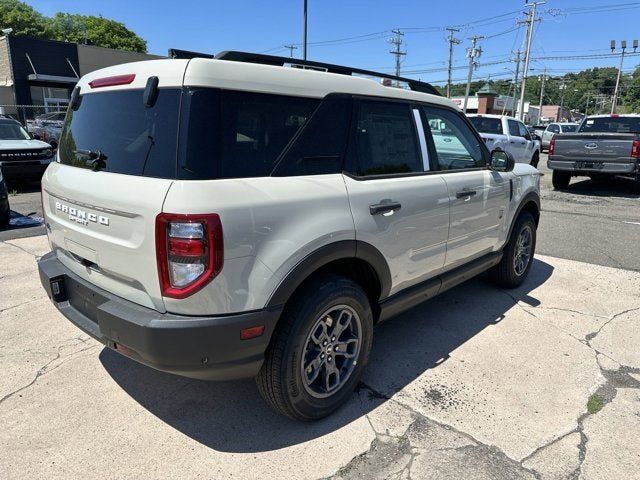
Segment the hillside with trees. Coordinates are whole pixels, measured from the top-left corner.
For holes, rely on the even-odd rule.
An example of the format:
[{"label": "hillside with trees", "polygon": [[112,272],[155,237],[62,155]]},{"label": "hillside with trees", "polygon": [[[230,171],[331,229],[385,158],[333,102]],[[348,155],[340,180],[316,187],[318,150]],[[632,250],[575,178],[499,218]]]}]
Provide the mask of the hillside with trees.
[{"label": "hillside with trees", "polygon": [[99,16],[81,15],[60,12],[51,17],[46,17],[28,5],[18,0],[0,0],[0,28],[4,29],[9,28],[13,29],[12,34],[46,39],[81,43],[116,49],[146,53],[147,49],[146,41],[130,30],[122,23]]},{"label": "hillside with trees", "polygon": [[[570,73],[560,76],[548,76],[545,85],[544,104],[562,104],[571,109],[576,109],[584,112],[589,100],[589,113],[608,113],[611,108],[611,98],[614,92],[617,74],[617,68],[611,67],[597,67],[574,73]],[[617,111],[621,113],[640,112],[640,67],[636,67],[633,73],[627,74],[623,73],[620,84],[620,94]],[[537,73],[527,78],[525,99],[535,105],[539,104],[541,84],[541,80]],[[494,89],[502,95],[514,95],[513,79],[490,81]],[[452,96],[464,96],[466,83],[452,85]],[[481,88],[488,80],[484,79],[471,82],[471,89],[472,94]],[[439,88],[442,93],[447,90],[443,87]]]}]

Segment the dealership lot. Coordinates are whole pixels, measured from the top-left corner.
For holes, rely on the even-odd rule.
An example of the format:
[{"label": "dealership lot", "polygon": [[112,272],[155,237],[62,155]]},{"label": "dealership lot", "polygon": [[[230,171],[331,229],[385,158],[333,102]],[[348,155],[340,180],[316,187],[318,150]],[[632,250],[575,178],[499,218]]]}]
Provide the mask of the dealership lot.
[{"label": "dealership lot", "polygon": [[[252,381],[213,383],[194,381],[153,371],[106,349],[75,328],[55,310],[40,287],[35,260],[49,249],[45,237],[3,238],[0,244],[0,323],[0,351],[5,373],[0,379],[0,470],[4,478],[134,477],[195,478],[251,478],[259,471],[264,478],[551,478],[640,478],[640,359],[637,320],[640,313],[640,268],[637,257],[639,230],[638,198],[623,184],[595,186],[589,180],[575,181],[568,193],[551,191],[549,175],[543,176],[543,207],[537,260],[525,285],[514,291],[497,291],[480,277],[376,328],[371,362],[358,392],[345,408],[326,420],[310,424],[296,423],[275,414],[263,404]],[[23,215],[35,210],[40,195],[33,191],[25,198]]]}]

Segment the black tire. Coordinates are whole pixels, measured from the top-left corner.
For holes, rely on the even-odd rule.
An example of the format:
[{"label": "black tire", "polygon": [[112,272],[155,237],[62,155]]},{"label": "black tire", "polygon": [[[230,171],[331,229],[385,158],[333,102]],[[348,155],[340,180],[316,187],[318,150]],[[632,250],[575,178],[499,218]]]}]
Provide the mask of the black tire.
[{"label": "black tire", "polygon": [[8,199],[8,193],[6,184],[3,180],[0,184],[0,228],[3,228],[9,225],[10,217],[10,209]]},{"label": "black tire", "polygon": [[538,166],[540,155],[540,154],[537,150],[533,155],[530,163],[533,167],[537,168]]},{"label": "black tire", "polygon": [[[500,263],[490,269],[488,273],[491,281],[498,286],[506,288],[514,288],[519,286],[526,278],[532,266],[536,243],[536,224],[532,214],[525,211],[519,215],[514,225],[510,238],[503,251],[503,257]],[[525,267],[520,272],[516,267],[516,256],[518,252],[518,241],[522,232],[527,228],[530,233],[530,253]]]},{"label": "black tire", "polygon": [[[305,421],[311,421],[326,417],[348,401],[359,382],[364,368],[368,361],[373,335],[373,315],[367,295],[358,284],[346,278],[335,275],[322,275],[311,281],[299,291],[295,295],[287,304],[266,354],[265,361],[256,379],[257,386],[263,398],[275,410],[293,419]],[[324,313],[336,306],[346,306],[354,311],[360,319],[360,343],[358,355],[351,360],[347,358],[341,359],[342,365],[352,369],[345,381],[334,392],[323,398],[318,398],[308,391],[309,387],[303,378],[303,363],[312,330],[321,319],[326,317]],[[333,364],[338,365],[338,353]],[[321,379],[321,373],[316,376]]]},{"label": "black tire", "polygon": [[552,177],[552,184],[555,189],[566,189],[569,185],[571,177],[570,173],[562,171],[557,170],[553,170]]}]

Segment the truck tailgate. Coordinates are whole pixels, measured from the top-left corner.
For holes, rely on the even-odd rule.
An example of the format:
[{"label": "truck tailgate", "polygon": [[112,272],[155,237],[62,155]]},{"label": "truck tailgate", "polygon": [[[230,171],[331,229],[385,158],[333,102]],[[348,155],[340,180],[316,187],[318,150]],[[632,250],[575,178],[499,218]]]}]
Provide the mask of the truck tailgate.
[{"label": "truck tailgate", "polygon": [[554,137],[555,141],[555,148],[552,156],[554,160],[584,160],[593,162],[612,163],[632,163],[636,161],[631,156],[632,144],[637,135],[630,133],[570,133],[566,134],[558,134]]}]

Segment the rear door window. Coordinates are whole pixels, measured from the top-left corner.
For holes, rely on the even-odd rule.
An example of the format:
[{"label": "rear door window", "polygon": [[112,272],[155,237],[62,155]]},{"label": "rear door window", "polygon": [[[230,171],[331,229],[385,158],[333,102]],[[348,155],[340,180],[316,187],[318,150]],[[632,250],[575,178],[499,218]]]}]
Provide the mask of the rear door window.
[{"label": "rear door window", "polygon": [[411,110],[409,104],[380,101],[360,100],[358,104],[358,110],[354,128],[352,132],[353,137],[350,145],[348,170],[358,176],[380,175],[424,172],[423,165],[418,146],[418,141]]},{"label": "rear door window", "polygon": [[640,117],[603,117],[587,118],[581,125],[579,131],[584,132],[620,133],[640,133]]},{"label": "rear door window", "polygon": [[143,89],[135,89],[83,94],[77,111],[69,110],[68,117],[59,142],[60,159],[61,163],[82,168],[92,168],[92,162],[98,154],[104,161],[102,170],[114,173],[153,177],[174,178],[176,170],[177,137],[179,116],[180,89],[160,89],[156,104],[149,109],[143,105]]}]

